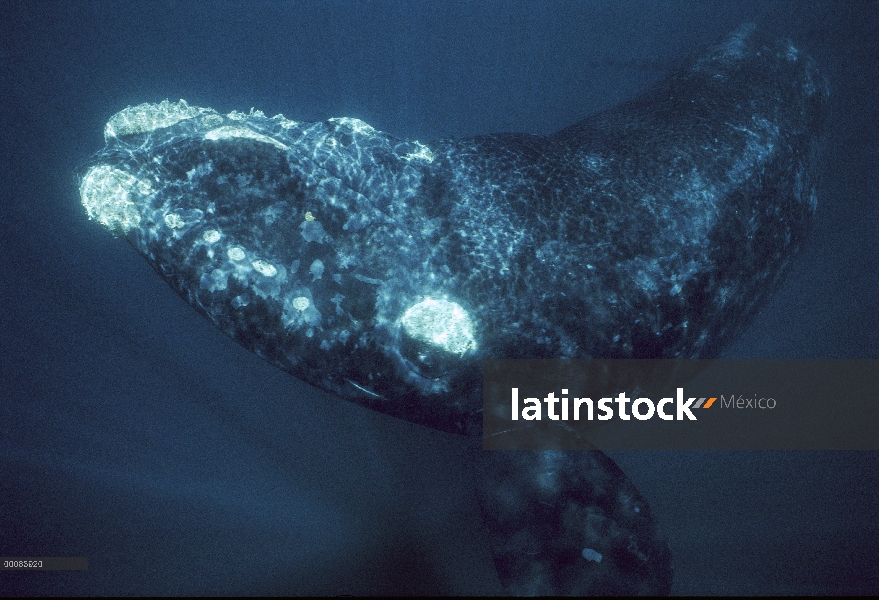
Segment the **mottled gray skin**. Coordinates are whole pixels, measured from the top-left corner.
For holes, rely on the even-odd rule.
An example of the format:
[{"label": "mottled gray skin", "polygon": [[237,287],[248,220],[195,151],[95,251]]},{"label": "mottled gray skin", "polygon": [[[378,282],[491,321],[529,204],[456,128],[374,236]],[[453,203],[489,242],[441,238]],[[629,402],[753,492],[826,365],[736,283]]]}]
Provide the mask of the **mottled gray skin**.
[{"label": "mottled gray skin", "polygon": [[[271,363],[315,385],[382,412],[447,431],[479,434],[480,361],[485,358],[664,358],[709,356],[734,333],[775,284],[803,237],[816,205],[816,148],[828,90],[813,64],[787,41],[766,44],[745,28],[640,97],[548,137],[520,134],[493,135],[421,145],[396,139],[349,118],[302,125],[258,113],[198,116],[149,132],[112,137],[92,165],[110,165],[148,183],[152,192],[139,195],[140,222],[125,235],[179,293],[222,330]],[[643,499],[610,460],[600,453],[514,453],[481,457],[484,482],[480,494],[502,583],[515,593],[668,593],[671,583],[670,554]],[[462,307],[472,324],[473,344],[453,353],[403,327],[405,311],[428,298],[442,299]],[[255,138],[216,135],[224,126],[252,131]],[[584,549],[596,550],[602,561],[585,558]],[[276,272],[266,275],[256,266],[267,264]]]},{"label": "mottled gray skin", "polygon": [[601,451],[484,451],[477,454],[478,496],[499,576],[509,594],[530,596],[537,595],[668,595],[672,584],[671,552],[645,500],[615,463]]}]

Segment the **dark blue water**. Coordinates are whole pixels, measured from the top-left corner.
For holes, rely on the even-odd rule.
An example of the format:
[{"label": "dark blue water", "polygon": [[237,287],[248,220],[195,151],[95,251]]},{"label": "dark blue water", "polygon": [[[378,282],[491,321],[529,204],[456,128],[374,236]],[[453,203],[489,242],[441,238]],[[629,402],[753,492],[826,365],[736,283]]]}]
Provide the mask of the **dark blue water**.
[{"label": "dark blue water", "polygon": [[[221,111],[258,109],[302,121],[350,115],[403,138],[420,140],[514,130],[544,135],[633,96],[680,64],[684,57],[748,21],[795,40],[818,60],[831,82],[833,111],[816,225],[785,282],[741,338],[726,351],[728,357],[879,358],[879,11],[873,2],[330,2],[143,2],[6,2],[0,12],[0,556],[88,556],[88,572],[0,573],[0,594],[500,593],[474,497],[469,453],[464,440],[369,412],[280,373],[221,334],[173,292],[130,247],[85,218],[72,171],[103,145],[103,123],[126,105],[180,98]],[[879,458],[876,453],[816,452],[612,453],[614,458],[651,503],[670,540],[676,568],[675,592],[685,594],[879,593]]]}]

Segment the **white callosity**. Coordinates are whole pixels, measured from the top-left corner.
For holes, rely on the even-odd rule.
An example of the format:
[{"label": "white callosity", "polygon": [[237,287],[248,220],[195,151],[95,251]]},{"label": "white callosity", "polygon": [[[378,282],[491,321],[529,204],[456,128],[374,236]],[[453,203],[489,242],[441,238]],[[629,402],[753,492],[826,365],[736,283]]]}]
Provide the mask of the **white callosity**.
[{"label": "white callosity", "polygon": [[243,248],[236,246],[232,246],[227,251],[227,255],[230,260],[236,262],[244,260],[246,256],[246,252]]},{"label": "white callosity", "polygon": [[81,200],[90,218],[95,220],[115,233],[127,233],[130,229],[139,225],[141,220],[141,205],[143,198],[151,195],[154,191],[148,181],[141,180],[121,170],[105,165],[100,165],[88,171],[80,185]]},{"label": "white callosity", "polygon": [[262,275],[268,277],[273,277],[278,273],[277,268],[273,265],[261,259],[258,259],[252,262],[253,268]]},{"label": "white callosity", "polygon": [[105,128],[105,141],[109,142],[113,138],[148,132],[173,125],[183,120],[194,118],[207,113],[215,113],[213,109],[190,106],[183,100],[175,103],[165,100],[159,103],[144,103],[133,107],[129,107],[115,114],[108,122]]},{"label": "white callosity", "polygon": [[249,139],[272,145],[282,150],[288,150],[289,147],[268,136],[257,133],[243,126],[222,126],[207,132],[204,136],[206,140],[216,141],[236,138]]},{"label": "white callosity", "polygon": [[202,237],[205,242],[209,244],[215,243],[221,239],[221,235],[220,232],[214,229],[211,229],[204,232]]},{"label": "white callosity", "polygon": [[175,213],[169,213],[165,215],[164,219],[167,226],[173,229],[180,229],[185,225],[185,221],[179,214]]},{"label": "white callosity", "polygon": [[432,345],[452,354],[462,355],[475,348],[476,344],[473,333],[473,323],[468,313],[457,303],[442,299],[436,300],[429,297],[407,309],[401,320],[401,325],[405,333],[415,339]]}]

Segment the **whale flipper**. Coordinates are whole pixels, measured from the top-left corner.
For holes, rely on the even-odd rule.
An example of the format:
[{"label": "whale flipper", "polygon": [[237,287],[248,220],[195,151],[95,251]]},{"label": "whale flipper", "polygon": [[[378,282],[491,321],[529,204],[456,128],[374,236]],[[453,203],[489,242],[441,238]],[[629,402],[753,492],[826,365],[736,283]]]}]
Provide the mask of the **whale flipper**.
[{"label": "whale flipper", "polygon": [[[305,124],[256,112],[223,114],[181,102],[138,105],[112,116],[105,131],[106,146],[82,172],[80,194],[89,216],[130,241],[178,293],[228,335],[283,370],[369,408],[449,432],[478,434],[481,420],[480,363],[483,358],[669,358],[709,356],[738,330],[780,277],[804,235],[816,205],[816,154],[828,89],[812,62],[787,41],[765,43],[746,27],[640,97],[552,135],[502,134],[424,144],[395,138],[349,117]],[[668,592],[670,558],[644,502],[606,456],[597,454],[526,453],[483,457],[485,485],[480,493],[499,572],[510,590],[526,593]],[[502,491],[529,510],[508,512]]]},{"label": "whale flipper", "polygon": [[600,451],[493,451],[479,453],[477,489],[484,520],[488,529],[494,559],[502,584],[513,595],[602,595],[606,596],[667,595],[671,592],[672,574],[670,550],[646,502],[615,463]]}]

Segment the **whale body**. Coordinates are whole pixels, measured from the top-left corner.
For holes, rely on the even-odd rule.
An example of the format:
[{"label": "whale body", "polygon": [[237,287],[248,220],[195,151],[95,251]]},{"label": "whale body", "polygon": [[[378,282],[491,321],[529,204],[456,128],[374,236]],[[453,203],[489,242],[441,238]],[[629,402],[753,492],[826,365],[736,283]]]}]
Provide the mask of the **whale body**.
[{"label": "whale body", "polygon": [[[481,418],[481,360],[488,358],[691,358],[711,356],[738,331],[778,281],[803,238],[816,207],[817,157],[829,89],[812,61],[788,41],[766,42],[746,26],[641,96],[550,136],[503,134],[423,143],[395,138],[351,117],[304,124],[255,110],[223,114],[180,101],[132,106],[112,116],[105,130],[106,145],[81,172],[80,197],[90,217],[131,242],[173,288],[220,329],[279,368],[317,386],[375,410],[449,432],[479,436]],[[480,497],[501,582],[513,593],[668,593],[671,583],[670,554],[645,501],[609,458],[598,452],[491,452],[481,458]]]}]

